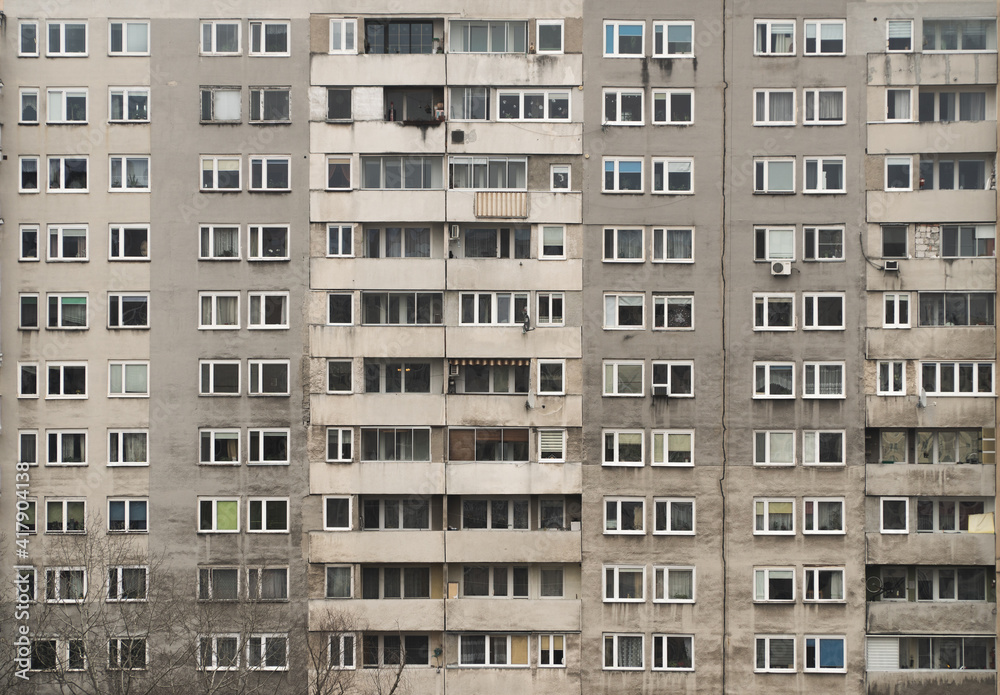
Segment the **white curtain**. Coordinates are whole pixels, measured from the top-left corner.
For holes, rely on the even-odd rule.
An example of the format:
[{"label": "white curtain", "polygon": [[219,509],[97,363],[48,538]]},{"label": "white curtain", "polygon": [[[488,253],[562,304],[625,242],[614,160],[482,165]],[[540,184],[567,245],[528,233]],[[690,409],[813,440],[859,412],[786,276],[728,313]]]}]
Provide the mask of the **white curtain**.
[{"label": "white curtain", "polygon": [[894,120],[911,120],[911,92],[908,90],[890,90],[889,97],[891,101],[891,112]]},{"label": "white curtain", "polygon": [[690,571],[682,570],[674,570],[669,573],[668,581],[669,585],[669,593],[668,598],[673,599],[689,599],[693,597],[693,576]]}]

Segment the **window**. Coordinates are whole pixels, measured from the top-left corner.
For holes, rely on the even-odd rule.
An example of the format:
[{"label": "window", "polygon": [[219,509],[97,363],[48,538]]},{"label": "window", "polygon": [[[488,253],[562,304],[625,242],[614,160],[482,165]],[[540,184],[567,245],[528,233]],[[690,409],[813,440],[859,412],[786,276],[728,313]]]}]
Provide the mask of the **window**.
[{"label": "window", "polygon": [[841,636],[817,636],[805,635],[805,672],[846,673],[845,658],[845,638]]},{"label": "window", "polygon": [[550,190],[554,192],[561,191],[569,191],[571,187],[571,169],[570,165],[554,164],[550,166]]},{"label": "window", "polygon": [[365,393],[431,393],[431,374],[432,368],[430,362],[420,361],[405,362],[401,361],[388,361],[381,359],[364,359]]},{"label": "window", "polygon": [[331,634],[330,639],[329,666],[333,669],[355,669],[355,634],[346,633],[344,634]]},{"label": "window", "polygon": [[525,293],[515,293],[500,292],[496,293],[461,293],[460,298],[460,325],[520,325],[527,316],[529,294]]},{"label": "window", "polygon": [[763,227],[754,228],[755,240],[755,261],[795,260],[795,245],[794,241],[795,231],[794,227],[781,227],[777,228]]},{"label": "window", "polygon": [[38,294],[21,294],[19,297],[19,329],[36,329],[39,327],[38,320]]},{"label": "window", "polygon": [[149,362],[109,362],[109,397],[149,397],[148,380]]},{"label": "window", "polygon": [[539,259],[544,260],[550,260],[563,259],[566,257],[565,250],[565,227],[545,225],[541,227],[539,255]]},{"label": "window", "polygon": [[920,292],[918,296],[919,300],[919,318],[921,326],[993,326],[995,322],[994,310],[995,294],[991,292],[947,292],[943,293],[933,292]]},{"label": "window", "polygon": [[56,157],[48,157],[48,192],[87,192],[88,186],[88,159],[84,157],[54,156]]},{"label": "window", "polygon": [[794,365],[790,363],[754,363],[755,381],[754,398],[789,399],[795,398]]},{"label": "window", "polygon": [[352,530],[352,520],[351,497],[324,497],[324,530]]},{"label": "window", "polygon": [[[249,237],[248,261],[280,261],[289,259],[288,239],[289,233],[289,225],[248,225]],[[233,228],[236,230],[237,240],[235,247],[238,258],[238,228]]]},{"label": "window", "polygon": [[87,242],[88,230],[86,226],[48,226],[49,239],[48,254],[48,261],[52,262],[65,261],[89,261]]},{"label": "window", "polygon": [[693,173],[694,162],[693,158],[675,158],[671,159],[654,157],[652,161],[653,173],[652,192],[670,194],[694,194],[693,188],[694,184]]},{"label": "window", "polygon": [[882,233],[882,258],[907,258],[907,231],[908,229],[906,225],[882,225],[881,229]]},{"label": "window", "polygon": [[795,193],[795,159],[755,159],[754,164],[755,169],[754,188],[754,193]]},{"label": "window", "polygon": [[917,601],[985,601],[987,597],[986,571],[981,567],[933,568],[917,567]]},{"label": "window", "polygon": [[249,447],[248,464],[277,465],[287,465],[289,461],[289,447],[290,429],[252,429],[248,431],[249,439]]},{"label": "window", "polygon": [[354,593],[353,588],[353,567],[349,565],[326,566],[326,583],[325,598],[353,598]]},{"label": "window", "polygon": [[644,294],[604,294],[605,307],[604,318],[604,326],[605,330],[616,329],[631,330],[643,328],[645,323],[644,318]]},{"label": "window", "polygon": [[537,430],[537,437],[539,448],[539,462],[548,463],[552,463],[561,462],[566,460],[566,430]]},{"label": "window", "polygon": [[527,530],[529,526],[529,502],[527,498],[519,498],[507,499],[500,498],[490,499],[479,499],[463,498],[462,503],[462,529],[519,530]]},{"label": "window", "polygon": [[693,295],[653,295],[653,330],[686,330],[693,329]]},{"label": "window", "polygon": [[881,430],[879,434],[880,444],[880,460],[884,463],[907,463],[908,444],[906,431]]},{"label": "window", "polygon": [[844,441],[845,433],[840,431],[805,430],[803,434],[803,465],[845,465],[845,446]]},{"label": "window", "polygon": [[46,523],[45,532],[50,533],[85,533],[86,501],[76,500],[46,499]]},{"label": "window", "polygon": [[200,237],[199,258],[203,260],[240,260],[240,228],[236,226],[202,225],[199,230]]},{"label": "window", "polygon": [[88,328],[87,315],[87,295],[62,295],[48,294],[47,298],[48,302],[48,311],[47,328],[52,329],[84,329]]},{"label": "window", "polygon": [[685,229],[655,228],[652,230],[653,236],[653,247],[652,262],[657,263],[686,263],[693,262],[693,238],[694,230],[689,228]]},{"label": "window", "polygon": [[887,100],[886,121],[902,121],[907,122],[913,120],[912,99],[912,89],[886,89]]},{"label": "window", "polygon": [[67,603],[85,600],[87,587],[86,570],[82,568],[50,568],[45,570],[46,588],[46,601],[54,603]]},{"label": "window", "polygon": [[248,294],[249,306],[248,329],[288,329],[288,314],[289,294],[285,292],[276,293],[266,292],[252,292]]},{"label": "window", "polygon": [[927,395],[942,396],[952,395],[989,396],[994,393],[994,366],[992,362],[921,362],[921,387]]},{"label": "window", "polygon": [[[241,87],[202,87],[200,94],[201,103],[200,114],[200,120],[204,123],[228,123],[241,121]],[[203,188],[210,187],[203,183]],[[238,159],[236,169],[239,170]]]},{"label": "window", "polygon": [[240,296],[238,292],[216,293],[200,292],[199,296],[200,312],[199,329],[236,329],[240,328],[239,313],[239,302]]},{"label": "window", "polygon": [[39,157],[35,156],[24,156],[19,158],[20,171],[19,188],[19,192],[26,193],[39,192],[40,188],[39,183]]},{"label": "window", "polygon": [[795,531],[794,524],[794,499],[756,499],[754,503],[755,507],[755,520],[754,535],[794,535]]},{"label": "window", "polygon": [[604,602],[643,602],[645,599],[644,595],[645,567],[613,566],[604,565]]},{"label": "window", "polygon": [[146,591],[149,587],[149,570],[145,567],[108,567],[108,601],[146,601]]},{"label": "window", "polygon": [[643,193],[643,160],[639,158],[603,158],[604,171],[603,192],[608,193]]},{"label": "window", "polygon": [[644,433],[640,431],[607,431],[603,432],[604,440],[604,452],[603,465],[642,466],[644,461]]},{"label": "window", "polygon": [[889,19],[886,21],[887,29],[887,52],[909,52],[913,50],[913,19]]},{"label": "window", "polygon": [[916,463],[923,464],[978,463],[981,459],[982,449],[981,430],[957,430],[923,431],[917,430],[916,435]]},{"label": "window", "polygon": [[794,301],[794,294],[754,294],[754,331],[763,331],[794,330],[795,326]]},{"label": "window", "polygon": [[289,56],[289,39],[290,27],[288,22],[274,21],[249,21],[250,34],[250,45],[249,56]]},{"label": "window", "polygon": [[130,225],[124,226],[112,225],[109,230],[109,260],[116,261],[149,260],[149,225]]},{"label": "window", "polygon": [[693,362],[688,361],[682,362],[673,361],[669,362],[654,361],[652,365],[652,392],[654,396],[689,397],[693,397]]},{"label": "window", "polygon": [[901,396],[906,395],[906,381],[905,377],[906,369],[906,361],[878,361],[878,374],[877,395],[886,396]]},{"label": "window", "polygon": [[826,88],[804,89],[804,113],[803,124],[808,125],[838,125],[846,122],[845,113],[845,98],[846,90],[842,88],[827,89]]},{"label": "window", "polygon": [[805,362],[804,367],[804,379],[803,398],[845,398],[845,372],[844,363],[818,362]]},{"label": "window", "polygon": [[808,602],[841,602],[845,601],[844,584],[844,568],[806,567],[804,571],[804,590],[803,601]]},{"label": "window", "polygon": [[539,395],[565,395],[565,360],[545,360],[537,359],[538,373],[538,384],[537,391]]},{"label": "window", "polygon": [[450,461],[508,462],[529,460],[528,432],[527,428],[479,428],[473,429],[451,428],[448,434],[449,446],[448,457]]},{"label": "window", "polygon": [[693,635],[675,635],[653,634],[653,670],[684,671],[694,671],[693,646]]},{"label": "window", "polygon": [[794,39],[795,35],[795,22],[791,20],[755,20],[755,38],[754,55],[795,55]]},{"label": "window", "polygon": [[[442,158],[438,156],[398,156],[387,155],[383,156],[361,156],[362,182],[361,188],[369,190],[432,189],[439,190],[443,188],[442,172]],[[350,189],[349,169],[345,170],[343,163],[349,161],[330,158],[328,162],[329,170],[328,190]],[[520,189],[526,188],[523,178],[524,159],[522,157],[521,164]],[[457,184],[453,168],[451,188],[463,187]],[[504,188],[517,186],[506,186],[501,183],[496,187]],[[511,167],[511,183],[513,183],[513,167]],[[454,160],[459,158],[452,158],[454,168]],[[491,183],[496,183],[491,177]]]},{"label": "window", "polygon": [[[363,236],[363,245],[365,256],[369,258],[429,258],[431,254],[431,231],[429,227],[392,227],[378,228],[366,227]],[[500,244],[499,252],[501,257],[510,257],[510,228],[499,229],[468,229],[465,233],[465,257],[497,257],[497,236],[499,232]],[[529,255],[530,228],[515,228],[515,255],[526,259]]]},{"label": "window", "polygon": [[108,297],[108,309],[109,313],[108,328],[130,329],[135,328],[149,328],[149,298],[148,294],[136,295],[130,295],[111,293]]},{"label": "window", "polygon": [[[47,34],[46,57],[82,57],[88,54],[88,44],[87,35],[88,27],[85,22],[67,21],[46,21]],[[24,46],[24,34],[22,29],[22,49]]]},{"label": "window", "polygon": [[805,226],[803,230],[803,260],[808,261],[841,261],[845,259],[844,246],[844,227],[817,227]]},{"label": "window", "polygon": [[239,500],[235,498],[198,498],[198,529],[200,533],[239,533]]},{"label": "window", "polygon": [[402,498],[366,498],[362,500],[361,521],[363,530],[429,530],[431,526],[431,507],[429,498],[413,497]]},{"label": "window", "polygon": [[249,364],[249,396],[289,396],[290,381],[289,377],[290,369],[290,360],[256,360],[250,359]]},{"label": "window", "polygon": [[88,91],[84,88],[47,89],[47,124],[74,123],[86,123],[88,119],[87,109]]},{"label": "window", "polygon": [[[966,637],[950,635],[939,637],[868,637],[867,643],[869,670],[926,669],[944,670],[954,668],[968,670],[995,670],[995,639],[991,637]],[[874,667],[876,653],[882,657]]]},{"label": "window", "polygon": [[430,430],[426,428],[363,428],[361,432],[361,461],[406,461],[425,462],[430,461]]},{"label": "window", "polygon": [[250,191],[290,191],[290,157],[284,156],[250,156]]},{"label": "window", "polygon": [[983,514],[986,510],[985,501],[972,499],[926,499],[922,498],[916,500],[917,514],[917,532],[970,532],[970,516]]},{"label": "window", "polygon": [[237,191],[241,189],[241,161],[239,156],[220,157],[206,156],[201,157],[202,172],[201,191]]},{"label": "window", "polygon": [[466,21],[452,20],[450,24],[450,51],[456,53],[527,53],[527,21]]},{"label": "window", "polygon": [[910,328],[909,309],[909,293],[886,293],[883,295],[884,311],[884,317],[883,328]]},{"label": "window", "polygon": [[805,181],[803,193],[842,193],[846,192],[844,179],[845,157],[826,157],[822,158],[806,157],[804,161]]},{"label": "window", "polygon": [[796,120],[795,101],[795,90],[754,90],[755,109],[754,114],[754,125],[795,125]]},{"label": "window", "polygon": [[327,257],[354,257],[353,244],[354,226],[349,224],[329,224],[327,232]]},{"label": "window", "polygon": [[695,535],[695,499],[654,499],[654,534],[689,535]]},{"label": "window", "polygon": [[803,534],[844,534],[844,500],[840,498],[808,498],[803,499]]},{"label": "window", "polygon": [[111,21],[109,27],[109,55],[149,55],[149,21]]},{"label": "window", "polygon": [[604,57],[642,57],[644,53],[644,41],[643,37],[644,23],[638,22],[616,21],[604,21],[605,36]]},{"label": "window", "polygon": [[795,638],[789,635],[757,635],[755,639],[756,646],[755,651],[755,672],[792,672],[796,671]]},{"label": "window", "polygon": [[604,634],[604,653],[603,670],[642,670],[644,666],[644,634]]},{"label": "window", "polygon": [[18,455],[17,462],[28,464],[33,466],[38,465],[38,433],[34,430],[20,430],[18,433]]},{"label": "window", "polygon": [[490,120],[490,108],[489,89],[485,87],[451,87],[450,100],[450,120]]},{"label": "window", "polygon": [[754,465],[784,466],[795,465],[795,431],[755,431],[754,436]]},{"label": "window", "polygon": [[643,380],[644,365],[642,362],[604,361],[603,395],[610,396],[640,397],[644,395],[643,388]]},{"label": "window", "polygon": [[328,293],[328,325],[353,325],[353,294],[349,293]]},{"label": "window", "polygon": [[692,58],[694,53],[694,21],[667,21],[665,22],[654,22],[653,29],[653,57],[662,58]]},{"label": "window", "polygon": [[843,55],[845,51],[845,20],[805,20],[805,40],[804,55]]},{"label": "window", "polygon": [[885,157],[885,177],[884,182],[886,191],[912,191],[912,157],[890,157]]},{"label": "window", "polygon": [[47,372],[47,387],[46,398],[87,398],[87,363],[60,363],[50,362],[46,364]]},{"label": "window", "polygon": [[248,502],[249,513],[247,531],[251,533],[287,533],[289,529],[289,500],[277,498],[250,498]]},{"label": "window", "polygon": [[[498,190],[527,190],[527,161],[525,157],[486,156],[476,157],[453,156],[449,158],[449,188],[455,189]],[[427,168],[429,185],[408,187],[440,188],[440,160],[433,158],[423,158],[432,161],[433,170]],[[394,171],[393,178],[394,188],[398,188],[397,179]]]},{"label": "window", "polygon": [[135,533],[144,533],[148,531],[148,502],[143,499],[112,500],[108,500],[108,532]]},{"label": "window", "polygon": [[882,534],[908,534],[908,498],[894,498],[884,497],[880,499],[880,530]]},{"label": "window", "polygon": [[108,442],[108,466],[131,466],[148,465],[148,430],[110,430]]},{"label": "window", "polygon": [[350,158],[340,157],[328,157],[327,162],[327,190],[351,190],[351,162]]},{"label": "window", "polygon": [[803,297],[804,303],[804,322],[803,329],[808,330],[844,330],[844,303],[845,297],[843,293],[804,293]]},{"label": "window", "polygon": [[365,52],[369,54],[431,54],[433,49],[433,25],[432,21],[404,20],[391,20],[368,18],[364,22],[365,36]]},{"label": "window", "polygon": [[237,54],[241,52],[240,42],[241,22],[237,21],[212,20],[201,22],[201,53],[214,55]]},{"label": "window", "polygon": [[569,91],[511,90],[502,89],[497,91],[497,117],[501,120],[542,121],[570,121],[570,95]]},{"label": "window", "polygon": [[199,568],[198,600],[235,601],[239,596],[239,572],[238,568],[215,567]]},{"label": "window", "polygon": [[247,648],[247,669],[254,670],[283,671],[288,670],[288,639],[286,634],[267,634],[259,635],[255,634],[249,636]]},{"label": "window", "polygon": [[50,671],[63,670],[69,672],[86,670],[86,649],[84,640],[32,639],[30,645],[30,663],[28,668],[32,671]]},{"label": "window", "polygon": [[644,498],[617,498],[605,497],[605,511],[604,534],[637,534],[641,535],[645,533],[644,522],[645,517],[644,506]]},{"label": "window", "polygon": [[[353,115],[352,106],[352,92],[351,88],[341,89],[331,87],[327,89],[327,120],[348,122],[352,120]],[[287,115],[284,120],[288,120]]]},{"label": "window", "polygon": [[47,460],[47,465],[87,465],[87,443],[86,430],[47,430],[48,453]]},{"label": "window", "polygon": [[604,228],[604,262],[643,262],[644,256],[643,229],[611,228]]},{"label": "window", "polygon": [[240,395],[240,361],[200,360],[200,395]]},{"label": "window", "polygon": [[994,19],[924,19],[923,24],[923,52],[935,51],[997,51],[996,23]]},{"label": "window", "polygon": [[928,88],[920,90],[918,97],[918,117],[921,122],[986,121],[986,93],[978,91],[933,91]]},{"label": "window", "polygon": [[109,122],[149,122],[148,110],[150,89],[146,87],[110,87],[109,92]]},{"label": "window", "polygon": [[406,566],[402,567],[374,567],[364,566],[361,570],[361,599],[429,599],[431,595],[431,589],[430,568]]},{"label": "window", "polygon": [[538,634],[539,648],[538,667],[563,668],[566,666],[565,659],[565,636],[554,634]]},{"label": "window", "polygon": [[239,668],[240,660],[240,635],[212,635],[199,637],[199,648],[198,652],[200,669],[205,671],[226,670],[235,670]]},{"label": "window", "polygon": [[560,19],[547,19],[549,20],[537,19],[536,24],[537,43],[536,50],[537,54],[561,54],[564,50],[564,20]]},{"label": "window", "polygon": [[941,225],[941,256],[946,257],[995,257],[995,250],[996,229],[994,225]]},{"label": "window", "polygon": [[644,109],[643,92],[642,88],[630,89],[625,88],[615,89],[604,88],[603,92],[604,98],[604,112],[603,125],[634,125],[639,126],[643,125],[643,117]]},{"label": "window", "polygon": [[562,326],[564,323],[564,315],[563,311],[564,303],[564,297],[563,293],[556,293],[540,292],[536,294],[538,305],[538,310],[536,316],[536,322],[537,326],[545,327]]},{"label": "window", "polygon": [[776,568],[754,568],[754,602],[791,602],[795,600],[794,568],[788,567],[780,567]]},{"label": "window", "polygon": [[693,466],[693,448],[694,432],[682,430],[662,430],[652,432],[652,465],[681,466]]},{"label": "window", "polygon": [[19,32],[18,57],[37,57],[39,53],[38,44],[38,20],[23,20],[19,22]]},{"label": "window", "polygon": [[330,30],[329,28],[330,40],[329,53],[333,54],[340,53],[345,54],[358,52],[356,39],[357,33],[357,19],[338,18],[330,19]]},{"label": "window", "polygon": [[475,635],[461,634],[459,638],[459,664],[463,666],[505,666],[524,667],[528,666],[528,635],[501,635],[497,634]]}]

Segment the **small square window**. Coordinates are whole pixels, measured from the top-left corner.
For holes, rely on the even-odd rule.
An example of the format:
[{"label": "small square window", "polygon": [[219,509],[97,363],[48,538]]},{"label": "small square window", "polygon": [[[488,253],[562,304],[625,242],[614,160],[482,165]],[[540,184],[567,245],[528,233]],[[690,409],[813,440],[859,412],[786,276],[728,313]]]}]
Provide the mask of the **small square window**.
[{"label": "small square window", "polygon": [[239,500],[235,498],[198,498],[198,533],[238,533],[240,528],[239,513]]},{"label": "small square window", "polygon": [[328,363],[328,393],[344,393],[349,394],[353,392],[352,382],[353,364],[351,360],[330,360]]},{"label": "small square window", "polygon": [[352,89],[334,88],[327,88],[327,121],[352,121]]},{"label": "small square window", "polygon": [[775,567],[771,568],[754,568],[754,602],[793,602],[795,598],[795,573],[793,567]]},{"label": "small square window", "polygon": [[330,157],[327,161],[327,190],[351,190],[351,159],[342,157]]},{"label": "small square window", "polygon": [[350,497],[324,497],[324,530],[352,530],[352,506]]},{"label": "small square window", "polygon": [[808,125],[839,125],[845,123],[845,106],[846,90],[842,88],[826,89],[804,89],[804,115],[803,124]]},{"label": "small square window", "polygon": [[541,226],[539,257],[541,259],[563,259],[566,257],[565,248],[565,227],[561,226],[547,225]]},{"label": "small square window", "polygon": [[146,87],[110,87],[109,92],[109,122],[120,123],[136,123],[149,121],[149,101],[150,89]]},{"label": "small square window", "polygon": [[540,19],[536,21],[536,31],[537,35],[536,46],[536,53],[541,54],[560,54],[564,52],[564,20],[560,19],[556,20],[544,20]]},{"label": "small square window", "polygon": [[608,193],[643,193],[643,160],[634,158],[604,158],[604,169],[603,192]]},{"label": "small square window", "polygon": [[559,191],[569,191],[571,187],[571,167],[567,164],[554,164],[550,166],[550,190],[554,192]]},{"label": "small square window", "polygon": [[882,250],[881,254],[882,258],[902,258],[904,259],[908,257],[907,246],[908,229],[906,225],[884,225],[881,227],[882,235]]},{"label": "small square window", "polygon": [[880,532],[883,534],[908,534],[908,498],[894,498],[884,497],[880,499]]},{"label": "small square window", "polygon": [[754,55],[762,55],[789,56],[795,54],[795,20],[755,20],[755,34]]},{"label": "small square window", "polygon": [[150,156],[111,156],[109,160],[109,191],[129,191],[148,192],[150,188]]},{"label": "small square window", "polygon": [[249,396],[288,396],[290,392],[290,360],[249,360]]},{"label": "small square window", "polygon": [[539,395],[565,395],[565,369],[566,367],[565,360],[538,360],[538,380],[537,391]]},{"label": "small square window", "polygon": [[115,56],[138,55],[136,56],[149,55],[149,35],[150,25],[148,21],[122,21],[112,20],[109,25],[109,54]]},{"label": "small square window", "polygon": [[331,462],[351,462],[353,459],[353,430],[350,428],[343,428],[327,427],[326,461]]},{"label": "small square window", "polygon": [[241,160],[238,155],[226,157],[213,157],[205,156],[201,157],[202,172],[201,191],[236,191],[241,190]]},{"label": "small square window", "polygon": [[247,531],[251,533],[289,533],[289,500],[277,498],[250,498],[248,502],[249,513]]},{"label": "small square window", "polygon": [[887,52],[909,52],[913,50],[913,19],[890,19],[886,21],[887,29]]},{"label": "small square window", "polygon": [[890,156],[885,158],[885,191],[912,191],[912,173],[913,163],[911,157]]},{"label": "small square window", "polygon": [[149,260],[149,225],[112,225],[109,229],[109,260],[116,261],[136,261]]},{"label": "small square window", "polygon": [[845,173],[846,161],[844,157],[805,157],[804,162],[804,173],[805,179],[803,193],[845,193]]}]

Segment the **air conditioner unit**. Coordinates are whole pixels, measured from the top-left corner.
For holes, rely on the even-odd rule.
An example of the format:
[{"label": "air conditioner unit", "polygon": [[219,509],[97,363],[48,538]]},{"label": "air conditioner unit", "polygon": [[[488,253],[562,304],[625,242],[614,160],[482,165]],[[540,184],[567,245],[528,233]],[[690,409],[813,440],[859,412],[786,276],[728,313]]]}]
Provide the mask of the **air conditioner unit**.
[{"label": "air conditioner unit", "polygon": [[888,260],[884,262],[883,270],[888,271],[893,271],[898,272],[899,268],[899,264],[898,261],[892,260]]},{"label": "air conditioner unit", "polygon": [[465,134],[464,130],[453,130],[451,133],[451,140],[452,144],[463,144],[465,140]]},{"label": "air conditioner unit", "polygon": [[459,374],[459,364],[451,364],[449,367],[449,376],[453,377],[457,377]]},{"label": "air conditioner unit", "polygon": [[460,233],[460,226],[457,224],[452,224],[450,228],[450,234],[449,238],[452,240],[456,240],[459,239]]},{"label": "air conditioner unit", "polygon": [[774,261],[771,266],[771,274],[774,276],[786,276],[791,274],[791,261]]},{"label": "air conditioner unit", "polygon": [[652,392],[653,396],[661,397],[665,397],[669,395],[669,391],[667,385],[653,385]]}]

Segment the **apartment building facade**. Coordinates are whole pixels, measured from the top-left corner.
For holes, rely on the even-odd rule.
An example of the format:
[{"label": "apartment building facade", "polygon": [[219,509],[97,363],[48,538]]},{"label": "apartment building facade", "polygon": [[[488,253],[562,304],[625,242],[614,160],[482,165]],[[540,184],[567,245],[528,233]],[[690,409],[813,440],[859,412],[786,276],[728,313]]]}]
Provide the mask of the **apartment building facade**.
[{"label": "apartment building facade", "polygon": [[0,511],[11,530],[2,574],[31,617],[3,618],[8,636],[27,630],[25,693],[90,681],[95,691],[296,692],[451,692],[972,692],[996,692],[995,377],[997,75],[996,8],[989,3],[839,1],[811,9],[785,3],[516,2],[302,3],[283,6],[176,3],[160,8],[7,2],[3,59],[4,193],[1,392],[7,395]]}]

